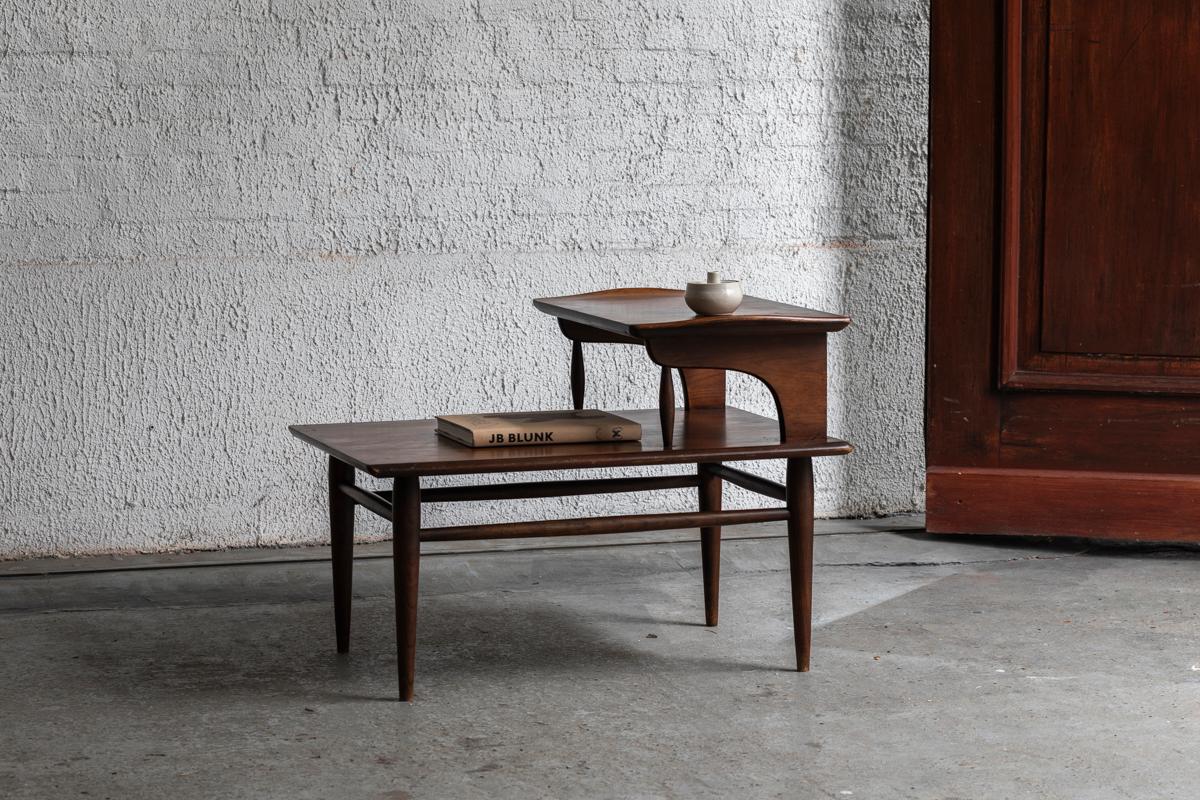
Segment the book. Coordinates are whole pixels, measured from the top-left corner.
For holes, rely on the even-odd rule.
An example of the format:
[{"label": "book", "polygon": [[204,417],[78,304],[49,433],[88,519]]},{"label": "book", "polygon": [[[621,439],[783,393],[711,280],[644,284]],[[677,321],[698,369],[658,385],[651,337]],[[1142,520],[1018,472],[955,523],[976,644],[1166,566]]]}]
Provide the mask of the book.
[{"label": "book", "polygon": [[561,444],[587,442],[620,442],[640,440],[642,431],[639,423],[610,413],[590,409],[580,410],[455,415],[437,416],[435,432],[459,443],[474,447],[484,447]]}]

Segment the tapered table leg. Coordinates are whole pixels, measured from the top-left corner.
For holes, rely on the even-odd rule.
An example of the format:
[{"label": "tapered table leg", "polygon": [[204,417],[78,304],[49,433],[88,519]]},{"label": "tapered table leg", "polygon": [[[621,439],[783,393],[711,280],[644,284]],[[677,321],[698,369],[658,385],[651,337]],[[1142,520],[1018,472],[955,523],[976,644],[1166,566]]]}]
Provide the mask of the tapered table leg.
[{"label": "tapered table leg", "polygon": [[582,347],[582,342],[573,339],[570,369],[570,378],[573,406],[575,410],[583,409],[585,393],[585,371]]},{"label": "tapered table leg", "polygon": [[675,415],[675,400],[672,368],[664,366],[661,372],[659,398],[659,404],[660,424],[664,449],[670,448],[673,443],[673,438]]},{"label": "tapered table leg", "polygon": [[[705,617],[705,624],[710,627],[718,625],[721,527],[716,526],[701,527],[701,544]],[[698,468],[699,480],[699,511],[720,511],[722,507],[722,480],[708,471],[705,464],[700,464]]]},{"label": "tapered table leg", "polygon": [[809,670],[811,645],[812,575],[813,561],[813,479],[811,458],[792,458],[787,461],[786,491],[787,489],[789,564],[795,645],[798,671],[805,672]]},{"label": "tapered table leg", "polygon": [[351,616],[354,531],[354,502],[339,489],[342,484],[354,485],[355,472],[353,467],[331,456],[328,464],[332,576],[333,584],[336,639],[337,653],[347,653],[349,649]]},{"label": "tapered table leg", "polygon": [[421,519],[419,477],[399,477],[394,480],[393,499],[393,551],[399,696],[400,701],[409,701],[413,698],[420,547],[419,535]]}]

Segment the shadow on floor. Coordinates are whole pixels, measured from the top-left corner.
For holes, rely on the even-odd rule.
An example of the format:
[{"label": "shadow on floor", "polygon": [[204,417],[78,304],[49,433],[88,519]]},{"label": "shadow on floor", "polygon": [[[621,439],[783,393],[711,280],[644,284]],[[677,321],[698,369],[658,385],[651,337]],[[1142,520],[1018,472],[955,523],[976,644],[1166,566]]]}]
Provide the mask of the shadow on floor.
[{"label": "shadow on floor", "polygon": [[[322,603],[212,608],[128,609],[79,614],[40,615],[29,624],[37,628],[22,639],[28,656],[43,649],[41,680],[60,686],[86,686],[91,695],[152,703],[209,695],[231,701],[265,695],[320,696],[328,700],[394,700],[395,652],[392,607],[387,598],[358,603],[349,656],[334,653],[331,611]],[[585,613],[534,593],[517,603],[499,607],[493,595],[462,595],[422,601],[417,670],[419,682],[425,686],[493,680],[501,663],[505,674],[533,681],[574,672],[584,674],[599,663],[610,676],[664,671],[684,673],[759,670],[775,672],[788,666],[739,661],[736,654],[659,654],[653,642],[665,627],[705,630],[701,625],[598,609]]]}]

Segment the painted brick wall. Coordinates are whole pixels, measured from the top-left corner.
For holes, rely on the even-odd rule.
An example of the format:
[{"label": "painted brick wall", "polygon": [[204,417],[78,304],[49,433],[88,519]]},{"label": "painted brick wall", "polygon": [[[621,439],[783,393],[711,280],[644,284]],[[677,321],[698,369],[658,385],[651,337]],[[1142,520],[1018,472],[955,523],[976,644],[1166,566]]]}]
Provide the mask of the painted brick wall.
[{"label": "painted brick wall", "polygon": [[[286,434],[286,423],[426,416],[442,412],[567,406],[567,346],[527,298],[621,285],[678,286],[712,268],[743,279],[753,294],[850,313],[857,324],[834,339],[830,428],[860,446],[853,457],[818,465],[820,515],[871,515],[920,507],[928,0],[408,0],[0,0],[0,489],[0,556],[189,548],[318,541],[323,532],[322,460]],[[630,347],[589,350],[590,402],[611,409],[655,403],[656,369]],[[537,513],[568,514],[686,506],[687,492],[544,502]],[[436,522],[522,516],[513,506],[431,510]],[[734,382],[738,404],[770,412],[767,392],[747,379]]]}]

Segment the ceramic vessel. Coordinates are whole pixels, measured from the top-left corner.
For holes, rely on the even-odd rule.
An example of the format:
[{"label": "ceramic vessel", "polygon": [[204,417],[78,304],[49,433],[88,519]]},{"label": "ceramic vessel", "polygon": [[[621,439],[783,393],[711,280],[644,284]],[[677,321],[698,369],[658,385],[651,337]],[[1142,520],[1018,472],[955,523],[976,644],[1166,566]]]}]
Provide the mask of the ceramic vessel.
[{"label": "ceramic vessel", "polygon": [[688,282],[684,297],[686,303],[696,314],[705,316],[730,314],[741,305],[743,294],[740,282],[736,280],[721,280],[718,272],[708,272],[706,282]]}]

